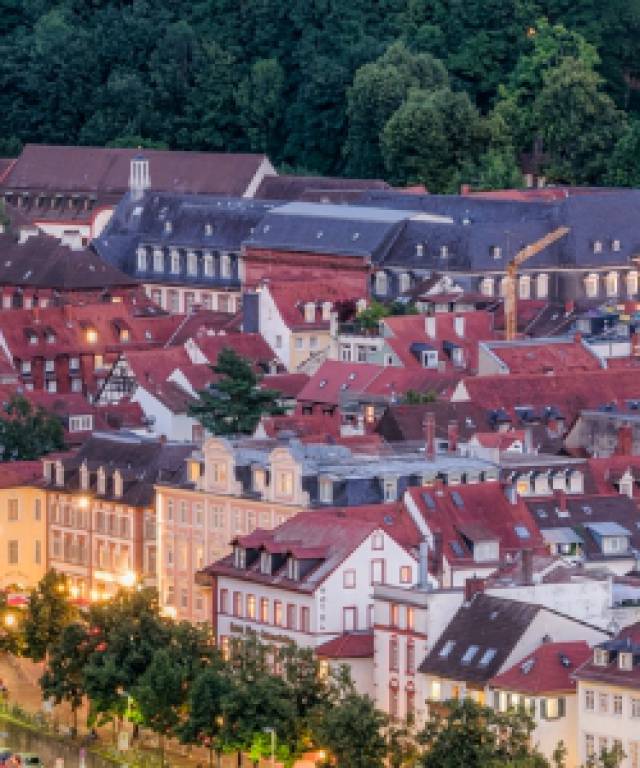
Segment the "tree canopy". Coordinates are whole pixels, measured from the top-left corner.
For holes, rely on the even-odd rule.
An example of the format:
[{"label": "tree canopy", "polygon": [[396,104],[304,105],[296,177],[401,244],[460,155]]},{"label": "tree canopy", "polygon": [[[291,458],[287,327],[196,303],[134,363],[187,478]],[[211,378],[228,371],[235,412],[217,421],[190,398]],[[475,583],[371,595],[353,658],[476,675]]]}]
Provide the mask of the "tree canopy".
[{"label": "tree canopy", "polygon": [[212,372],[219,377],[209,388],[199,392],[199,401],[191,407],[190,411],[208,431],[215,435],[228,435],[249,434],[253,432],[263,414],[272,414],[283,413],[277,402],[279,392],[258,386],[260,381],[250,361],[240,356],[233,349],[225,348],[220,352],[216,364],[211,367]]},{"label": "tree canopy", "polygon": [[0,455],[2,461],[21,460],[34,460],[40,458],[44,454],[64,448],[64,432],[61,420],[57,416],[50,414],[42,408],[36,408],[24,397],[16,394],[4,407],[4,415],[0,417]]},{"label": "tree canopy", "polygon": [[[590,156],[585,181],[604,182],[601,155],[615,151],[619,135],[610,120],[614,116],[623,130],[640,116],[640,5],[637,0],[574,3],[549,0],[469,0],[453,4],[448,0],[333,0],[325,2],[267,0],[243,4],[228,0],[91,0],[58,0],[53,4],[37,0],[0,0],[0,150],[3,156],[17,153],[24,142],[144,146],[200,150],[267,151],[280,168],[317,173],[388,177],[401,184],[418,180],[444,192],[461,180],[486,186],[513,179],[513,156],[488,138],[478,143],[475,130],[506,99],[523,111],[520,119],[508,123],[513,154],[527,153],[538,134],[549,142],[549,179],[581,181],[579,164]],[[415,132],[417,144],[407,163],[398,162],[411,142],[410,120],[414,118],[423,126],[435,112],[441,115],[423,136]],[[469,166],[461,169],[458,156],[451,157],[445,121],[451,118]],[[431,168],[428,154],[435,148],[444,152],[443,162],[453,162],[449,171]],[[586,104],[592,97],[605,111],[592,127]],[[567,99],[576,99],[577,112],[565,126]],[[569,59],[583,62],[569,80]],[[469,136],[458,117],[470,116]],[[548,105],[557,97],[557,109],[548,112]],[[623,183],[626,177],[613,174],[614,183]]]}]

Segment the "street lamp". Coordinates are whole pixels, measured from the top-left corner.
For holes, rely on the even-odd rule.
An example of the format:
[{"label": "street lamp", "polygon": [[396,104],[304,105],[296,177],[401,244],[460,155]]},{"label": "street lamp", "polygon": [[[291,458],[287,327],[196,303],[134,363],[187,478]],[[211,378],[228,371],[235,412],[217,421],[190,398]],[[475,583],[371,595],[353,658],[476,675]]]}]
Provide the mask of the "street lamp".
[{"label": "street lamp", "polygon": [[275,768],[275,757],[276,735],[276,730],[272,727],[263,728],[263,732],[270,734],[271,738],[271,768]]}]

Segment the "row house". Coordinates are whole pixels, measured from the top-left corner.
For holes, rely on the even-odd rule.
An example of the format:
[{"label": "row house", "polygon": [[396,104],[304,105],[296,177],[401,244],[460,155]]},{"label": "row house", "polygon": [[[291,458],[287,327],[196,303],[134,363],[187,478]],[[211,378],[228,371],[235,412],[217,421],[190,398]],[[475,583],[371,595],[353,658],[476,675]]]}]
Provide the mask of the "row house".
[{"label": "row house", "polygon": [[45,391],[51,393],[79,393],[93,397],[101,388],[111,366],[124,349],[158,348],[167,343],[176,330],[180,319],[145,309],[137,310],[131,305],[120,303],[53,307],[45,309],[18,310],[0,315],[0,345],[19,375],[20,382],[26,391]]},{"label": "row house", "polygon": [[96,432],[72,458],[43,459],[44,476],[40,486],[46,492],[48,525],[48,564],[68,577],[71,593],[75,598],[96,600],[107,598],[121,586],[129,587],[141,583],[156,586],[156,529],[154,485],[160,479],[178,478],[185,470],[185,461],[192,449],[192,445],[151,440],[124,433],[102,433]]},{"label": "row house", "polygon": [[86,245],[101,234],[122,197],[127,193],[138,199],[148,190],[204,195],[233,195],[239,197],[252,197],[265,177],[277,173],[266,156],[258,154],[204,153],[145,149],[143,157],[138,149],[27,144],[3,175],[0,184],[10,217],[14,215],[44,232],[59,238],[73,234]]},{"label": "row house", "polygon": [[464,482],[488,482],[497,478],[495,467],[485,462],[450,456],[427,460],[423,451],[391,451],[379,445],[375,448],[332,444],[304,443],[297,439],[241,439],[209,438],[190,460],[188,479],[184,484],[158,486],[157,515],[159,535],[164,547],[159,569],[162,604],[181,618],[207,617],[206,587],[192,583],[202,561],[211,562],[228,554],[230,540],[238,536],[251,534],[256,528],[272,529],[300,512],[314,508],[339,506],[350,509],[400,501],[406,488],[443,478],[452,485]]},{"label": "row house", "polygon": [[[327,661],[349,663],[349,659],[360,658],[362,663],[353,666],[354,681],[361,691],[372,694],[372,658],[363,655],[363,650],[370,649],[374,618],[373,590],[377,584],[410,585],[417,580],[416,548],[419,542],[416,529],[401,508],[382,505],[364,510],[334,510],[310,511],[298,515],[272,531],[259,530],[233,539],[233,553],[204,570],[211,580],[216,617],[216,635],[224,653],[229,653],[231,638],[253,635],[276,645],[292,641],[299,646],[313,648]],[[360,646],[358,654],[353,656],[353,644]]]},{"label": "row house", "polygon": [[617,749],[620,757],[619,768],[638,768],[640,764],[640,625],[636,623],[622,629],[613,637],[597,644],[586,660],[574,673],[574,678],[577,682],[577,726],[576,730],[579,764],[587,764],[600,756],[603,751]]}]

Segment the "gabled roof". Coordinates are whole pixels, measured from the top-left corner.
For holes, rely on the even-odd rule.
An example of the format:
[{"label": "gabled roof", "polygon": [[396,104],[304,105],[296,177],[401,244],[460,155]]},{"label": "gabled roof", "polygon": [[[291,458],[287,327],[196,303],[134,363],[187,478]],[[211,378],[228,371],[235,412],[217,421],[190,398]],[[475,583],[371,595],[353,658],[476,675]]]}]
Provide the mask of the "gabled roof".
[{"label": "gabled roof", "polygon": [[373,631],[364,631],[345,633],[316,647],[314,652],[319,658],[342,659],[365,658],[373,658],[374,650],[374,644]]},{"label": "gabled roof", "polygon": [[583,345],[579,337],[571,339],[542,338],[521,340],[506,342],[489,342],[485,345],[504,366],[506,371],[512,374],[550,374],[601,370],[602,366],[597,356]]},{"label": "gabled roof", "polygon": [[[640,621],[624,628],[612,639],[599,644],[597,647],[608,651],[609,655],[608,663],[601,665],[596,663],[592,654],[574,673],[574,677],[578,680],[592,681],[640,691]],[[631,669],[621,669],[619,663],[620,653],[630,653],[632,657]]]},{"label": "gabled roof", "polygon": [[478,541],[491,540],[499,542],[499,557],[503,558],[506,553],[514,554],[525,548],[543,552],[543,541],[529,510],[521,498],[517,497],[514,504],[509,500],[500,484],[484,482],[470,485],[461,485],[454,488],[440,485],[434,487],[411,488],[406,491],[433,535],[438,532],[442,537],[443,553],[449,563],[462,566],[487,566],[486,562],[474,561],[473,544]]},{"label": "gabled roof", "polygon": [[526,433],[522,430],[512,430],[504,432],[476,432],[473,437],[483,448],[496,448],[501,451],[508,451],[515,441],[524,442]]},{"label": "gabled roof", "polygon": [[297,398],[299,394],[307,383],[310,377],[306,374],[302,373],[280,373],[276,374],[267,374],[262,379],[261,386],[278,391],[282,397],[293,398]]},{"label": "gabled roof", "polygon": [[517,646],[521,638],[542,609],[539,605],[480,594],[476,594],[471,600],[460,607],[420,666],[419,671],[426,674],[455,680],[484,684],[494,677]]},{"label": "gabled roof", "polygon": [[131,159],[142,154],[149,162],[152,189],[186,193],[243,196],[267,156],[259,154],[212,153],[126,148],[114,148],[27,144],[1,183],[5,189],[107,193],[122,195],[128,188]]},{"label": "gabled roof", "polygon": [[532,695],[571,693],[575,691],[576,685],[573,675],[577,668],[591,656],[591,650],[585,641],[571,642],[547,643],[540,646],[532,653],[525,657],[512,667],[488,681],[490,687]]},{"label": "gabled roof", "polygon": [[[321,285],[300,280],[291,280],[270,283],[262,289],[268,291],[285,325],[292,330],[328,330],[330,325],[330,317],[323,317],[323,307],[325,303],[330,305],[330,309],[337,312],[340,320],[347,320],[354,316],[358,299],[364,298],[360,295],[354,295],[353,291],[338,282]],[[313,320],[307,320],[306,304],[314,304]]]},{"label": "gabled roof", "polygon": [[29,237],[25,242],[20,243],[10,234],[0,234],[0,285],[63,290],[94,290],[137,285],[137,281],[124,274],[117,268],[104,261],[90,248],[74,250],[60,243],[59,239],[42,234]]},{"label": "gabled roof", "polygon": [[392,404],[388,406],[375,428],[385,440],[396,442],[424,440],[424,421],[427,413],[434,413],[436,422],[436,437],[447,438],[448,423],[453,422],[457,424],[459,438],[464,440],[469,438],[479,430],[486,430],[490,428],[489,412],[479,404],[472,402],[449,402],[445,400],[440,400],[433,403],[421,404]]}]

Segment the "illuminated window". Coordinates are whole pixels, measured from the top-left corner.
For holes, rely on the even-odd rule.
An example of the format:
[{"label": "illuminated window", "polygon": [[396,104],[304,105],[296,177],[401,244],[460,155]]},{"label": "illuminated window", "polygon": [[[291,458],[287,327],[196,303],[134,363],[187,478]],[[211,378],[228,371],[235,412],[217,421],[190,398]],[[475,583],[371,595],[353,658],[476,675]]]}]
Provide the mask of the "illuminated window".
[{"label": "illuminated window", "polygon": [[536,282],[536,288],[537,298],[547,298],[549,291],[549,277],[547,273],[542,273],[537,275]]},{"label": "illuminated window", "polygon": [[618,292],[618,273],[614,271],[608,273],[605,280],[606,291],[607,297],[613,297],[617,296]]},{"label": "illuminated window", "polygon": [[599,288],[599,278],[598,274],[594,273],[590,273],[585,279],[585,293],[588,298],[595,298],[598,296]]},{"label": "illuminated window", "polygon": [[85,332],[85,339],[87,343],[92,344],[97,343],[98,339],[98,334],[96,328],[87,328]]},{"label": "illuminated window", "polygon": [[251,595],[247,595],[246,602],[246,614],[247,618],[254,619],[256,618],[256,599],[255,595],[249,594]]}]

